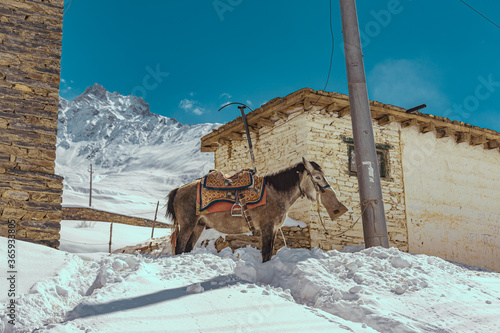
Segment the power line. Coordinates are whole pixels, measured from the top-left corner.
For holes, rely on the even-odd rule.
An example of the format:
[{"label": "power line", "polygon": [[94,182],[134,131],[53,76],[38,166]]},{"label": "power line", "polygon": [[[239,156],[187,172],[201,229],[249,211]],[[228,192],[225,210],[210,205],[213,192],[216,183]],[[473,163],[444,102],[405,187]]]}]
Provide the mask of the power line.
[{"label": "power line", "polygon": [[[334,50],[334,37],[332,23],[332,5],[331,0],[329,0],[329,22],[331,37],[331,51],[329,67],[327,78],[323,90],[324,91],[326,90],[329,80],[330,77],[333,60]],[[311,106],[307,111],[311,109],[314,107],[321,97],[320,95],[318,98]]]},{"label": "power line", "polygon": [[72,2],[72,0],[70,0],[70,1],[67,7],[66,8],[65,10],[64,8],[63,15],[66,13],[70,6]]},{"label": "power line", "polygon": [[334,50],[334,37],[332,23],[332,7],[331,0],[329,0],[329,10],[330,8],[329,17],[329,21],[331,37],[332,42],[331,51],[330,61],[327,79],[323,90],[326,90],[329,80],[332,66]]},{"label": "power line", "polygon": [[464,1],[462,0],[458,0],[468,7],[485,19],[494,25],[498,28],[500,28],[500,26],[498,25],[494,22],[488,18],[480,12],[479,11],[475,9]]}]

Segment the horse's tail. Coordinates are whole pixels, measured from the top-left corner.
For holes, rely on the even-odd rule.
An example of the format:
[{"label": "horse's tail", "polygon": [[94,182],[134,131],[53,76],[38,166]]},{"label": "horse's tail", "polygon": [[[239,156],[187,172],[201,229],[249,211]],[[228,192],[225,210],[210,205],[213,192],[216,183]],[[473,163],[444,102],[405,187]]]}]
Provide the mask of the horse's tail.
[{"label": "horse's tail", "polygon": [[178,223],[174,208],[174,199],[176,194],[179,189],[180,188],[174,188],[168,195],[167,208],[166,213],[166,217],[168,218],[170,217],[174,223],[174,229],[170,237],[172,249],[172,254],[176,254],[175,251],[177,241],[177,237],[179,232],[179,223]]},{"label": "horse's tail", "polygon": [[171,218],[174,223],[177,220],[174,208],[174,198],[179,188],[176,188],[171,191],[170,192],[167,197],[167,205],[166,216],[167,218]]}]

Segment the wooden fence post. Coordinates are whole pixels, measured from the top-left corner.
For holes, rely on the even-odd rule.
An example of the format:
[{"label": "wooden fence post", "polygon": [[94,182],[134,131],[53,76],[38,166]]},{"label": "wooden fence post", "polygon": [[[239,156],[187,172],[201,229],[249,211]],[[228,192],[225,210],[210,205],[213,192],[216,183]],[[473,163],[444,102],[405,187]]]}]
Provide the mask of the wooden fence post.
[{"label": "wooden fence post", "polygon": [[111,254],[112,237],[113,223],[113,221],[110,226],[110,233],[109,248],[109,253]]},{"label": "wooden fence post", "polygon": [[155,226],[156,221],[157,217],[158,209],[159,205],[159,201],[158,200],[157,205],[155,215],[153,223],[152,231],[151,236],[151,238],[153,238]]}]

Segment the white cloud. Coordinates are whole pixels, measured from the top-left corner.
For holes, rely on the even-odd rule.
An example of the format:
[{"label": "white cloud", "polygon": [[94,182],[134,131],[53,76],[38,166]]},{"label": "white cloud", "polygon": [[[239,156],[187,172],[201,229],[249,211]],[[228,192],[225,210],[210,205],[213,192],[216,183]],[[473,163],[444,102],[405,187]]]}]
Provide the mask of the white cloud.
[{"label": "white cloud", "polygon": [[194,114],[198,115],[202,115],[204,113],[204,109],[199,107],[195,107],[192,111]]},{"label": "white cloud", "polygon": [[[71,89],[72,91],[72,87],[68,85],[68,82],[63,78],[61,78],[60,81],[61,82],[60,87],[60,93],[68,93]],[[70,82],[72,83],[73,81],[71,80]]]},{"label": "white cloud", "polygon": [[184,99],[180,101],[179,106],[179,107],[187,112],[191,112],[197,115],[201,115],[205,112],[205,108],[201,107],[199,102],[194,100]]},{"label": "white cloud", "polygon": [[246,100],[246,104],[250,106],[253,106],[253,104],[250,100]]},{"label": "white cloud", "polygon": [[231,99],[232,97],[233,96],[228,93],[224,93],[226,92],[222,93],[219,97],[220,98]]},{"label": "white cloud", "polygon": [[427,104],[427,109],[422,112],[436,114],[445,110],[451,104],[446,95],[441,92],[439,87],[440,77],[440,73],[438,69],[420,60],[394,59],[390,59],[378,64],[368,73],[367,78],[370,99],[379,101],[388,104],[409,108],[423,104]]},{"label": "white cloud", "polygon": [[186,99],[184,99],[180,101],[179,106],[180,108],[185,110],[188,111],[192,109],[194,105],[195,101],[193,101]]}]

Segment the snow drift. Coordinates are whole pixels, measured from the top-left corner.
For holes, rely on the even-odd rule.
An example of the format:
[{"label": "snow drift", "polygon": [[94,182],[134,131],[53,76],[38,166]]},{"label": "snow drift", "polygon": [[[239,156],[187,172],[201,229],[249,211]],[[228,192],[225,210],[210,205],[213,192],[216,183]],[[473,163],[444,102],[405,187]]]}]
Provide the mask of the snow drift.
[{"label": "snow drift", "polygon": [[[30,332],[36,329],[40,332],[155,331],[182,332],[194,331],[201,332],[268,332],[285,331],[308,332],[493,332],[498,330],[500,307],[500,278],[498,273],[476,270],[450,263],[436,257],[407,254],[396,249],[372,248],[352,253],[346,252],[282,248],[271,261],[262,264],[259,251],[249,247],[233,251],[228,248],[217,254],[205,248],[196,248],[192,253],[175,256],[148,257],[123,254],[108,255],[70,254],[23,242],[17,242],[25,255],[43,249],[45,256],[37,259],[26,257],[19,259],[23,266],[18,270],[29,276],[32,272],[31,264],[34,259],[46,263],[49,268],[46,274],[38,280],[32,277],[33,286],[25,288],[18,302],[18,317],[17,332]],[[9,328],[5,315],[1,315],[1,332]],[[0,238],[0,247],[5,248],[6,238]],[[52,259],[59,263],[54,267],[49,266]]]}]

